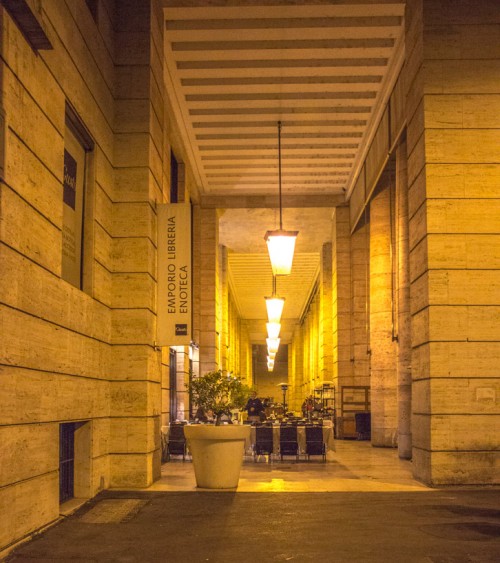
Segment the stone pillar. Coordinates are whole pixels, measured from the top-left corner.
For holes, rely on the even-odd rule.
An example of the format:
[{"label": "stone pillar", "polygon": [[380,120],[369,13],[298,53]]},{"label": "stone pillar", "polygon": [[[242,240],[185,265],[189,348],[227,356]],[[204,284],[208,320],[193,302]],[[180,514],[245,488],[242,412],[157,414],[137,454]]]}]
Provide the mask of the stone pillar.
[{"label": "stone pillar", "polygon": [[397,402],[395,348],[393,340],[393,310],[391,248],[391,225],[390,190],[388,184],[370,201],[370,280],[369,284],[370,298],[370,334],[371,368],[370,382],[371,388],[371,438],[373,446],[395,446],[397,439]]},{"label": "stone pillar", "polygon": [[218,316],[221,320],[220,356],[221,360],[220,368],[223,370],[229,371],[229,347],[230,343],[229,324],[229,306],[230,308],[229,299],[228,263],[227,247],[220,245],[219,248],[220,261],[219,290],[220,299]]},{"label": "stone pillar", "polygon": [[[112,277],[112,362],[110,390],[110,485],[117,487],[146,487],[160,476],[161,353],[154,348],[156,332],[155,314],[156,246],[156,221],[154,201],[163,201],[163,121],[157,129],[151,126],[154,115],[163,115],[163,93],[161,88],[153,99],[152,92],[153,84],[163,84],[162,69],[155,64],[153,44],[156,32],[161,44],[162,14],[155,2],[138,2],[133,6],[129,3],[117,3],[115,36],[116,102],[114,126],[114,148],[115,188],[112,200],[108,203],[113,207],[112,222],[105,227],[112,237],[111,244],[113,260]],[[132,26],[137,32],[130,33]]]},{"label": "stone pillar", "polygon": [[333,374],[333,345],[332,322],[332,243],[325,243],[322,248],[320,272],[320,348],[320,382],[332,380]]},{"label": "stone pillar", "polygon": [[300,412],[300,408],[305,396],[304,383],[304,352],[303,329],[298,323],[294,329],[291,347],[291,359],[289,365],[289,376],[292,389],[294,390],[292,394],[292,408],[295,410]]},{"label": "stone pillar", "polygon": [[498,2],[491,0],[454,2],[409,0],[407,4],[407,58],[405,67],[410,232],[410,273],[411,279],[413,407],[413,464],[416,477],[430,484],[488,484],[498,482],[498,412],[500,349],[498,296],[500,260],[500,204],[498,192],[500,173],[500,141],[498,116],[500,112],[498,68],[499,62],[497,28],[493,23],[498,21]]},{"label": "stone pillar", "polygon": [[352,368],[350,376],[339,375],[340,386],[345,385],[351,385],[370,386],[369,327],[369,303],[368,299],[369,259],[369,250],[368,225],[364,224],[352,233],[350,242],[351,252],[350,258],[351,274],[351,305],[352,309],[351,322],[351,358]]},{"label": "stone pillar", "polygon": [[220,323],[219,310],[219,255],[218,232],[218,217],[216,209],[205,209],[194,206],[194,238],[193,242],[194,260],[193,270],[194,302],[193,332],[196,341],[199,345],[199,355],[200,375],[219,368]]},{"label": "stone pillar", "polygon": [[239,350],[240,360],[240,367],[239,374],[248,386],[252,386],[253,382],[252,361],[252,350],[248,332],[248,320],[240,319],[240,346]]},{"label": "stone pillar", "polygon": [[398,399],[398,453],[400,458],[411,459],[412,452],[411,429],[411,392],[412,388],[411,371],[411,327],[410,304],[409,263],[408,232],[408,195],[407,172],[406,140],[403,140],[396,149],[396,215],[397,229],[396,233],[397,273],[396,293],[397,297],[397,377]]},{"label": "stone pillar", "polygon": [[353,362],[351,360],[351,299],[350,232],[349,207],[337,207],[334,212],[332,222],[332,300],[333,320],[332,324],[333,340],[333,378],[337,392],[340,391],[340,385],[352,385]]}]

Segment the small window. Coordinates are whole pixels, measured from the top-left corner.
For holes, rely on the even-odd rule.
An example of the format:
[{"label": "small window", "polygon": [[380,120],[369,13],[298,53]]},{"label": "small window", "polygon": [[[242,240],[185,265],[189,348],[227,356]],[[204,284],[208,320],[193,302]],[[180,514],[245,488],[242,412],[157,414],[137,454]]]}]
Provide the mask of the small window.
[{"label": "small window", "polygon": [[61,274],[64,279],[79,289],[83,289],[84,236],[85,209],[87,186],[88,182],[90,157],[93,149],[93,142],[85,128],[72,109],[67,105],[66,112],[66,119],[63,178],[63,208],[62,241],[62,265]]},{"label": "small window", "polygon": [[178,162],[173,152],[171,150],[171,163],[170,170],[171,174],[170,183],[170,203],[178,203],[179,187],[179,167]]}]

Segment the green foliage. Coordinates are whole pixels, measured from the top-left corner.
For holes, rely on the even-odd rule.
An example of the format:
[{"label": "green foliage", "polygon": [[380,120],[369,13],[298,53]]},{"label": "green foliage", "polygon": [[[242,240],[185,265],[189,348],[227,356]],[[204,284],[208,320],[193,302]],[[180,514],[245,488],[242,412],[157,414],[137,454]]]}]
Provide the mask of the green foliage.
[{"label": "green foliage", "polygon": [[195,403],[206,411],[212,410],[219,421],[221,415],[225,413],[229,413],[230,410],[244,407],[250,394],[253,390],[242,382],[240,378],[232,375],[231,373],[223,374],[222,370],[207,373],[199,377],[193,377],[190,383],[187,385]]}]

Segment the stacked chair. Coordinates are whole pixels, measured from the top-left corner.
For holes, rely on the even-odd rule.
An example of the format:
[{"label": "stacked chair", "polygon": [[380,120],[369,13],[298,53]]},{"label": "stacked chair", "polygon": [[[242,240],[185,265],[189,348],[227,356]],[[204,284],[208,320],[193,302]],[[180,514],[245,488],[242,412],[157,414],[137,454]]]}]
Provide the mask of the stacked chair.
[{"label": "stacked chair", "polygon": [[284,425],[282,424],[280,428],[280,455],[282,461],[284,455],[295,455],[298,461],[299,457],[299,453],[297,435],[297,425]]},{"label": "stacked chair", "polygon": [[166,454],[167,461],[171,461],[170,460],[171,455],[182,455],[184,461],[185,460],[186,452],[186,440],[184,434],[184,424],[171,424],[168,436],[167,443],[167,456]]},{"label": "stacked chair", "polygon": [[254,461],[256,461],[258,455],[269,455],[269,460],[270,462],[270,457],[273,452],[273,428],[270,426],[257,426],[255,429],[256,433],[256,437],[254,447]]},{"label": "stacked chair", "polygon": [[306,452],[309,461],[311,455],[321,455],[326,463],[326,452],[325,445],[323,441],[323,430],[321,425],[313,425],[311,426],[307,425],[305,429],[306,437]]}]

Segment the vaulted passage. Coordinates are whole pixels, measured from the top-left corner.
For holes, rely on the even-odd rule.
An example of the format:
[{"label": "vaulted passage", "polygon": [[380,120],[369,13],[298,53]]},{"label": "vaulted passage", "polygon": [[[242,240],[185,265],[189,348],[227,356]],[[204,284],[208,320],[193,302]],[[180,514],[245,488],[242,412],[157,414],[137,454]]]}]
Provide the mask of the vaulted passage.
[{"label": "vaulted passage", "polygon": [[[381,456],[409,486],[498,485],[500,264],[500,147],[499,8],[495,0],[351,0],[333,1],[169,0],[2,1],[0,8],[0,307],[0,500],[5,509],[0,526],[0,552],[105,490],[194,487],[191,460],[166,462],[169,425],[194,420],[198,406],[188,386],[208,372],[232,373],[267,400],[267,419],[304,423],[298,432],[299,462],[294,465],[274,447],[272,464],[253,459],[254,450],[247,450],[240,486],[256,492],[256,474],[285,490],[309,472],[322,471],[324,479],[309,478],[309,491],[325,491],[325,482],[368,480],[360,455]],[[277,230],[298,232],[290,274],[273,275],[265,237]],[[326,461],[308,461],[302,450],[309,418],[322,418]],[[268,341],[266,298],[284,298],[277,353]],[[310,396],[320,405],[308,413],[305,400]],[[278,444],[282,426],[273,427]]]}]

